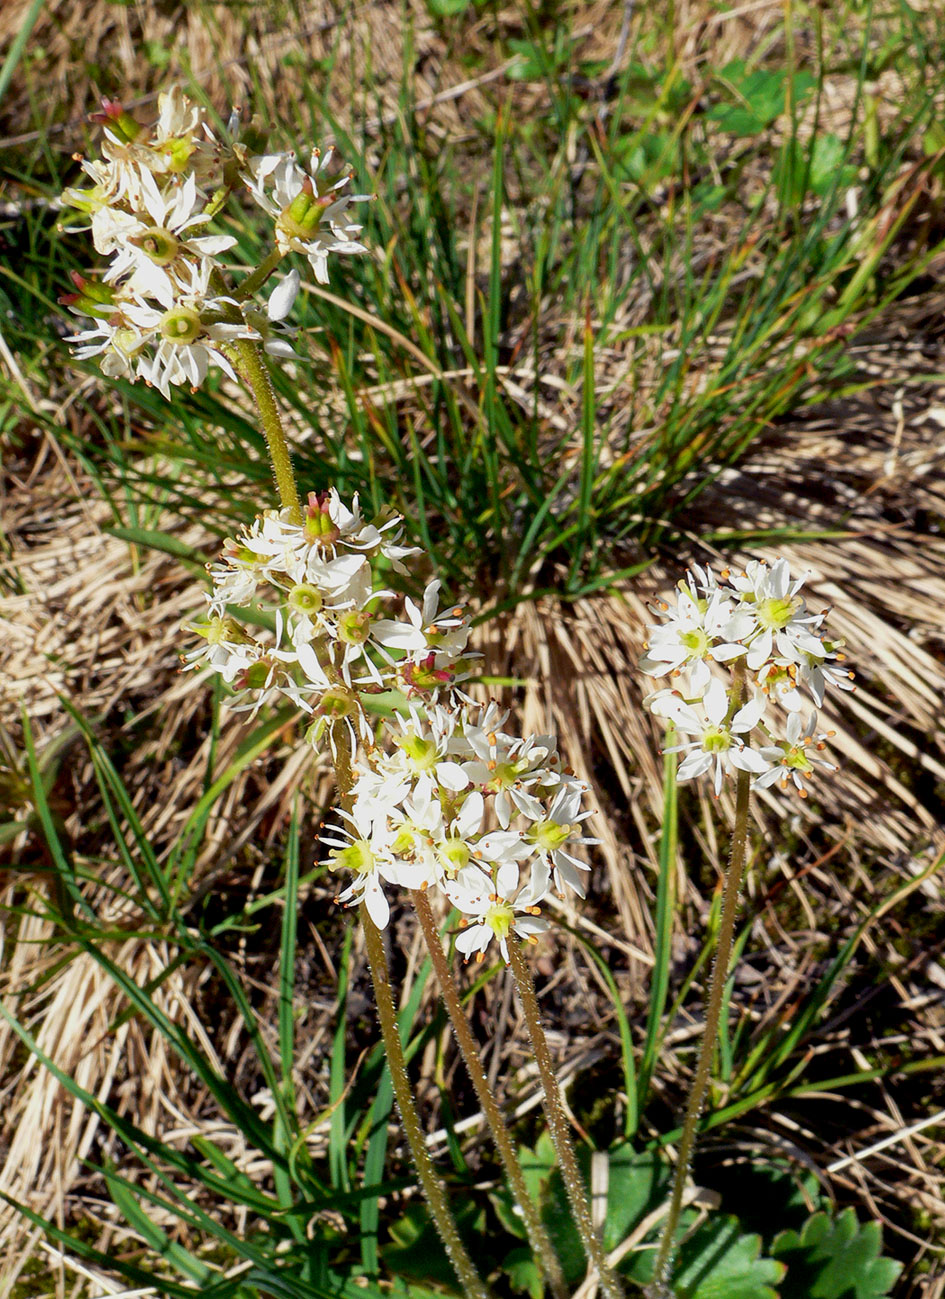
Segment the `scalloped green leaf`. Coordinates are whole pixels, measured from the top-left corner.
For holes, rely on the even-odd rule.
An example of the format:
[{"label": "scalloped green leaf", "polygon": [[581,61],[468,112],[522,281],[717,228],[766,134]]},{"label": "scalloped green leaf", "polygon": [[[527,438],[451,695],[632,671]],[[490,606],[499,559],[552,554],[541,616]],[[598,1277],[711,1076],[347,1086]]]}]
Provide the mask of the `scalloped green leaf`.
[{"label": "scalloped green leaf", "polygon": [[[761,1236],[741,1234],[739,1220],[727,1215],[713,1215],[680,1246],[678,1259],[671,1281],[672,1292],[677,1299],[779,1299],[779,1292],[773,1288],[785,1276],[785,1264],[761,1255]],[[636,1255],[629,1272],[632,1279],[645,1285],[652,1277],[653,1250]]]},{"label": "scalloped green leaf", "polygon": [[853,1208],[848,1208],[835,1218],[823,1212],[812,1215],[799,1232],[792,1230],[782,1232],[773,1242],[772,1253],[788,1265],[787,1275],[781,1290],[781,1299],[880,1299],[889,1293],[901,1270],[901,1263],[881,1256],[882,1238],[879,1222],[859,1223]]}]

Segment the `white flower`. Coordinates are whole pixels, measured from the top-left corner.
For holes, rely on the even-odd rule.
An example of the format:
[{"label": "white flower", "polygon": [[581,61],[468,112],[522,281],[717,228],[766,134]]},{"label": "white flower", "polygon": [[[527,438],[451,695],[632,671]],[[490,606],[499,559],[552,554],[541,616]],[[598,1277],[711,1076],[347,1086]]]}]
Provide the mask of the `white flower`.
[{"label": "white flower", "polygon": [[493,704],[481,709],[467,707],[463,712],[462,735],[472,755],[462,768],[472,782],[494,797],[494,810],[500,826],[506,830],[516,811],[533,821],[542,818],[544,808],[538,796],[543,790],[556,787],[562,780],[555,736],[536,735],[520,738],[509,735],[499,729],[508,716]]},{"label": "white flower", "polygon": [[427,654],[432,650],[449,655],[461,655],[467,644],[470,619],[458,605],[439,612],[439,580],[433,580],[426,586],[422,604],[420,608],[407,596],[404,602],[406,621],[382,620],[375,625],[375,633],[380,641],[389,647]]},{"label": "white flower", "polygon": [[126,288],[130,293],[154,297],[167,308],[173,305],[177,296],[176,282],[187,260],[208,261],[214,266],[218,255],[236,245],[236,238],[228,235],[200,235],[192,232],[207,222],[203,197],[198,193],[195,176],[190,175],[183,184],[172,184],[161,190],[147,171],[141,177],[143,205],[149,220],[106,207],[92,217],[93,242],[99,253],[116,256],[104,277],[106,282],[115,283],[127,276]]},{"label": "white flower", "polygon": [[854,672],[841,666],[833,666],[845,662],[845,656],[835,647],[822,642],[817,653],[802,653],[797,666],[798,676],[807,687],[818,708],[822,706],[827,687],[831,687],[844,691],[855,691]]},{"label": "white flower", "polygon": [[201,636],[205,642],[181,656],[186,668],[208,667],[221,675],[226,682],[232,682],[238,674],[247,670],[259,656],[259,646],[232,617],[212,614],[206,618],[183,624],[183,629]]},{"label": "white flower", "polygon": [[387,827],[365,821],[354,814],[338,811],[351,828],[335,828],[336,838],[323,833],[322,841],[332,847],[328,855],[320,864],[334,868],[354,871],[355,879],[337,898],[340,903],[354,905],[363,901],[372,920],[382,930],[389,921],[390,907],[381,884],[381,880],[412,888],[419,888],[423,882],[423,869],[420,864],[398,861],[391,852]]},{"label": "white flower", "polygon": [[790,662],[799,662],[804,654],[822,654],[821,640],[813,633],[823,620],[823,616],[810,614],[798,593],[805,580],[803,576],[792,581],[786,559],[780,559],[771,567],[759,561],[751,561],[742,574],[731,575],[729,580],[739,593],[741,602],[730,623],[729,632],[748,646],[746,661],[749,670],[756,672],[774,656]]},{"label": "white flower", "polygon": [[786,740],[761,748],[760,755],[773,766],[756,777],[754,785],[760,788],[779,782],[783,790],[791,780],[803,799],[807,796],[807,791],[802,781],[812,774],[815,766],[820,766],[829,771],[836,771],[837,767],[826,759],[819,756],[830,737],[828,732],[815,736],[817,725],[817,715],[812,711],[805,724],[799,712],[792,712],[787,720]]},{"label": "white flower", "polygon": [[283,360],[293,358],[297,355],[289,340],[297,334],[298,330],[283,323],[293,308],[300,286],[300,275],[294,267],[279,283],[270,294],[265,313],[247,303],[243,304],[243,314],[247,321],[263,340],[263,347],[267,354]]},{"label": "white flower", "polygon": [[493,940],[498,940],[503,960],[508,963],[508,937],[513,931],[526,941],[537,942],[537,934],[548,930],[547,921],[540,917],[538,905],[547,892],[548,870],[542,861],[534,863],[528,885],[519,889],[519,868],[512,862],[506,862],[496,870],[494,879],[477,867],[470,866],[459,872],[455,880],[445,882],[444,889],[451,902],[464,913],[463,932],[456,941],[456,948],[468,958],[474,954],[478,963],[483,960],[487,949]]},{"label": "white flower", "polygon": [[435,706],[430,706],[425,722],[416,709],[411,709],[408,718],[396,717],[392,723],[399,731],[391,729],[390,736],[398,751],[395,756],[382,762],[381,769],[393,776],[395,772],[404,772],[414,784],[419,796],[427,798],[438,796],[440,790],[453,794],[466,790],[471,782],[463,764],[454,760],[451,742],[456,723],[456,716],[448,710]]},{"label": "white flower", "polygon": [[729,639],[727,634],[733,611],[733,602],[717,587],[708,598],[699,597],[689,584],[680,583],[677,604],[673,607],[663,604],[659,608],[665,623],[650,627],[647,653],[640,661],[640,669],[649,675],[677,674],[688,669],[692,695],[701,695],[708,686],[711,675],[707,660],[727,662],[745,653],[745,646]]},{"label": "white flower", "polygon": [[544,819],[534,822],[524,833],[524,841],[531,846],[536,854],[552,868],[556,890],[561,894],[568,888],[582,898],[587,895],[580,872],[589,872],[589,866],[573,855],[573,848],[578,845],[587,846],[599,843],[598,839],[580,834],[580,823],[592,814],[591,810],[581,811],[582,786],[562,785],[558,789]]},{"label": "white flower", "polygon": [[370,196],[341,194],[341,190],[351,181],[347,173],[332,183],[324,177],[334,151],[329,148],[323,157],[318,149],[313,149],[306,172],[291,153],[267,155],[250,159],[248,180],[253,198],[275,221],[276,244],[282,252],[297,251],[307,256],[317,282],[328,283],[328,258],[331,253],[347,254],[364,252],[367,248],[356,239],[362,227],[352,222],[345,213],[350,202],[364,200]]},{"label": "white flower", "polygon": [[716,796],[720,796],[723,777],[732,770],[743,770],[757,775],[767,770],[769,764],[757,751],[747,747],[742,738],[756,727],[763,713],[764,703],[756,698],[743,705],[730,720],[726,720],[730,707],[729,694],[720,681],[712,679],[701,701],[701,714],[673,692],[660,692],[650,700],[651,711],[673,722],[682,733],[697,736],[694,740],[667,748],[665,752],[686,754],[679,768],[677,778],[680,782],[699,777],[714,768],[713,783]]}]

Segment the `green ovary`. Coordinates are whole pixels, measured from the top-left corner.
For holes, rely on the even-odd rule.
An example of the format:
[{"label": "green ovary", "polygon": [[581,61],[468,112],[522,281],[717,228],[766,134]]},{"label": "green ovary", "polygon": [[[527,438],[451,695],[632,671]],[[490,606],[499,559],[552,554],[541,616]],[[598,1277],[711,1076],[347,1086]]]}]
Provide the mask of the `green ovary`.
[{"label": "green ovary", "polygon": [[490,906],[483,917],[483,923],[490,927],[497,938],[504,939],[508,937],[514,921],[514,910],[509,904],[498,903]]},{"label": "green ovary", "polygon": [[159,323],[159,330],[162,337],[167,341],[182,345],[187,345],[192,343],[199,337],[202,327],[200,316],[197,312],[189,308],[179,306],[165,312]]},{"label": "green ovary", "polygon": [[493,774],[488,786],[491,791],[498,792],[513,785],[519,777],[520,769],[518,764],[508,762],[496,764]]},{"label": "green ovary", "polygon": [[756,606],[755,611],[756,618],[762,627],[773,630],[779,630],[788,624],[791,620],[798,607],[799,601],[794,598],[785,597],[780,599],[772,597],[759,602]]},{"label": "green ovary", "polygon": [[706,732],[703,738],[702,747],[707,752],[714,753],[727,751],[731,746],[731,737],[728,732],[719,728],[715,728]]},{"label": "green ovary", "polygon": [[444,868],[449,875],[453,875],[468,864],[471,854],[469,847],[465,842],[459,839],[450,839],[438,845],[437,854]]},{"label": "green ovary", "polygon": [[311,238],[313,231],[317,230],[323,213],[328,203],[314,194],[310,188],[304,188],[281,213],[277,219],[277,224],[289,238],[298,238],[304,241]]},{"label": "green ovary", "polygon": [[371,614],[361,611],[356,611],[343,615],[338,622],[338,633],[340,641],[350,644],[362,644],[367,641],[370,631]]},{"label": "green ovary", "polygon": [[306,614],[317,612],[322,608],[323,598],[320,592],[314,587],[306,583],[294,585],[288,595],[288,604],[294,609]]},{"label": "green ovary", "polygon": [[550,819],[533,825],[526,835],[526,839],[545,851],[551,852],[560,848],[568,839],[574,827],[569,824],[560,824]]},{"label": "green ovary", "polygon": [[178,253],[180,245],[178,240],[167,228],[151,227],[138,236],[134,237],[132,241],[146,253],[149,258],[159,266],[165,266],[173,262]]},{"label": "green ovary", "polygon": [[692,631],[684,633],[680,636],[680,642],[689,652],[689,657],[693,659],[704,659],[710,647],[710,641],[706,632],[702,629],[697,629]]},{"label": "green ovary", "polygon": [[807,771],[813,771],[813,766],[808,758],[805,750],[799,746],[795,746],[785,750],[784,756],[781,760],[781,764],[790,770]]},{"label": "green ovary", "polygon": [[437,761],[436,746],[433,741],[421,737],[413,733],[408,733],[396,740],[410,762],[415,772],[426,772],[434,769]]},{"label": "green ovary", "polygon": [[374,855],[367,841],[361,839],[355,841],[347,847],[333,852],[334,862],[333,869],[347,869],[358,875],[370,874],[374,867]]}]

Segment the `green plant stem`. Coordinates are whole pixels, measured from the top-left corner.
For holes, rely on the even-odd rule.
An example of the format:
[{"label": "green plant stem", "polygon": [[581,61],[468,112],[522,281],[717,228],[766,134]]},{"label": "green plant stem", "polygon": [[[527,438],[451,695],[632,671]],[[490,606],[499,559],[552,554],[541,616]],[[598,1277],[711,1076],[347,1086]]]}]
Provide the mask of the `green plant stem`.
[{"label": "green plant stem", "polygon": [[524,1175],[512,1138],[486,1077],[478,1046],[470,1028],[449,963],[444,952],[428,895],[423,890],[411,890],[410,895],[417,914],[456,1040],[521,1212],[535,1260],[545,1273],[555,1299],[567,1299],[569,1292],[559,1261],[536,1206],[526,1186]]},{"label": "green plant stem", "polygon": [[747,854],[750,775],[745,770],[737,773],[735,820],[729,865],[725,878],[722,912],[703,1032],[697,1065],[690,1089],[678,1154],[671,1199],[658,1250],[650,1295],[655,1299],[670,1295],[668,1281],[675,1253],[676,1235],[685,1186],[689,1176],[696,1133],[710,1078],[727,978],[741,886]]},{"label": "green plant stem", "polygon": [[239,372],[250,388],[257,405],[269,452],[276,484],[282,506],[290,511],[290,522],[300,525],[304,518],[292,467],[288,443],[282,423],[267,367],[258,347],[251,340],[239,339],[229,344]]},{"label": "green plant stem", "polygon": [[541,1080],[544,1108],[576,1225],[588,1256],[597,1273],[600,1290],[606,1299],[621,1299],[622,1290],[619,1282],[607,1265],[602,1244],[595,1233],[586,1191],[568,1130],[568,1124],[558,1087],[550,1051],[543,1029],[533,980],[520,943],[510,933],[507,943],[511,965]]},{"label": "green plant stem", "polygon": [[387,963],[381,933],[362,904],[360,912],[382,1034],[387,1054],[387,1061],[403,1127],[433,1219],[465,1295],[477,1299],[489,1299],[489,1293],[478,1275],[461,1239],[442,1184],[437,1175],[425,1143],[407,1072],[390,985]]},{"label": "green plant stem", "polygon": [[244,301],[254,294],[266,281],[286,256],[280,249],[274,249],[255,270],[250,273],[239,285],[231,295],[238,301]]}]

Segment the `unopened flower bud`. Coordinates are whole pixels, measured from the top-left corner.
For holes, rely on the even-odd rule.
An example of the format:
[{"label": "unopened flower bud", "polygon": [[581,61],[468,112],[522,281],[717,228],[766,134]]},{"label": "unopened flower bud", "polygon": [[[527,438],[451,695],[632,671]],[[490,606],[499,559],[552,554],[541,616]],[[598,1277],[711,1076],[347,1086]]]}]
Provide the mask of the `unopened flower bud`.
[{"label": "unopened flower bud", "polygon": [[127,143],[134,141],[142,131],[142,126],[124,110],[120,102],[102,98],[102,111],[90,114],[91,121],[107,126],[112,133]]}]

